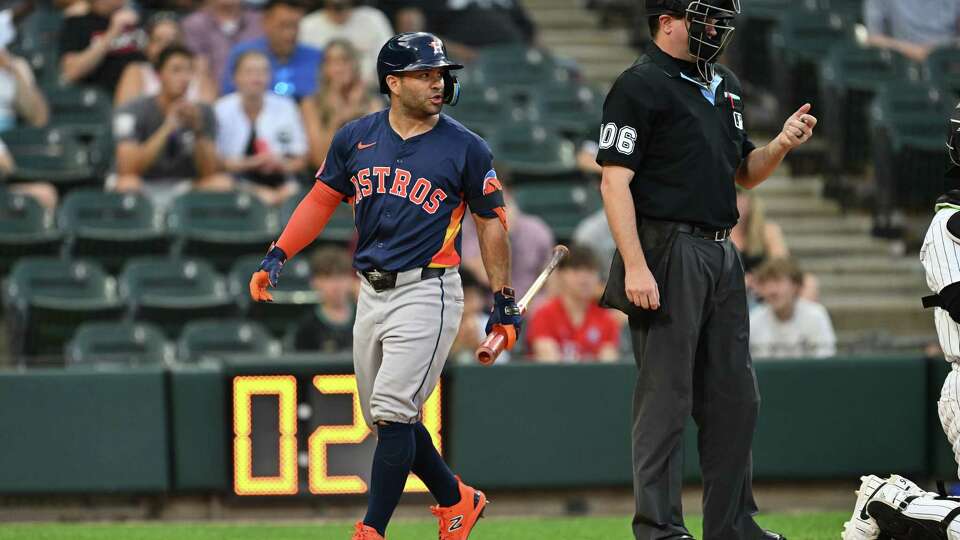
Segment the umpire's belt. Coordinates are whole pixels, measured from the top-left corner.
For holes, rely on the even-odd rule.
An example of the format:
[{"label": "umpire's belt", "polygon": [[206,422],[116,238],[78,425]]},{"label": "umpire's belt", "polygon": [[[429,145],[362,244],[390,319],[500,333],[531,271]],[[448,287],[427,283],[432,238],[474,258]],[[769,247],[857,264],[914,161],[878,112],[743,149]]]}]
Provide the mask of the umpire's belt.
[{"label": "umpire's belt", "polygon": [[399,272],[378,270],[362,271],[358,273],[373,287],[376,292],[380,292],[408,284],[413,282],[435,278],[444,275],[448,269],[446,268],[418,268]]},{"label": "umpire's belt", "polygon": [[674,230],[681,233],[690,234],[697,237],[716,242],[722,242],[730,238],[731,228],[714,228],[704,227],[690,223],[659,220],[643,217],[641,227],[650,227],[659,229]]}]

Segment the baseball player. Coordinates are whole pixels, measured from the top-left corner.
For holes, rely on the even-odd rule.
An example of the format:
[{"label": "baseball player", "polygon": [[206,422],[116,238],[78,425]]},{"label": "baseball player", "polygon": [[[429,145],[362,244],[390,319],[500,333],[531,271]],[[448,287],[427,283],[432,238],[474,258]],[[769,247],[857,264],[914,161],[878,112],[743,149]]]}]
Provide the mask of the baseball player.
[{"label": "baseball player", "polygon": [[749,139],[744,118],[744,95],[736,75],[716,62],[732,35],[740,7],[740,0],[645,0],[653,42],[617,80],[605,100],[597,160],[602,167],[601,189],[608,223],[617,246],[602,302],[627,314],[638,376],[634,397],[633,470],[636,509],[632,528],[636,540],[692,538],[684,523],[681,502],[684,425],[691,414],[698,425],[699,453],[704,485],[703,529],[706,540],[783,540],[783,535],[762,529],[753,518],[757,510],[751,489],[751,445],[758,412],[759,394],[748,346],[749,324],[743,266],[729,233],[738,220],[735,185],[750,189],[765,181],[791,150],[810,140],[817,122],[806,103],[785,121],[783,129],[769,144],[758,148]]},{"label": "baseball player", "polygon": [[440,111],[444,103],[455,104],[461,87],[451,71],[463,67],[449,60],[442,41],[430,33],[404,33],[391,38],[380,51],[377,66],[381,92],[390,95],[390,107],[347,124],[336,133],[313,188],[297,208],[279,239],[273,244],[250,283],[251,294],[256,301],[270,301],[268,286],[275,286],[284,262],[310,243],[321,232],[338,203],[345,201],[353,205],[359,238],[353,265],[362,278],[354,332],[353,355],[360,402],[365,420],[377,433],[366,517],[356,524],[353,540],[381,540],[411,471],[424,482],[438,503],[430,509],[438,518],[440,540],[466,540],[488,502],[484,494],[457,479],[441,458],[420,418],[423,404],[434,389],[458,329],[463,311],[463,294],[459,272],[461,223],[468,207],[476,223],[482,257],[494,294],[494,308],[487,325],[488,334],[495,326],[506,333],[511,348],[520,327],[520,316],[510,284],[510,254],[503,194],[492,164],[491,151],[483,140]]},{"label": "baseball player", "polygon": [[[960,175],[960,104],[951,118],[947,147],[953,165],[948,171],[945,192],[935,203],[935,213],[922,245],[920,255],[928,286],[934,294],[923,298],[924,308],[935,308],[934,318],[941,349],[952,368],[943,385],[938,405],[938,411],[942,426],[960,465],[960,352],[960,235],[960,189],[956,182]],[[908,538],[912,540],[960,540],[960,500],[926,492],[910,481],[896,475],[883,479],[873,475],[863,477],[852,518],[844,524],[843,540],[873,540],[879,538]]]}]

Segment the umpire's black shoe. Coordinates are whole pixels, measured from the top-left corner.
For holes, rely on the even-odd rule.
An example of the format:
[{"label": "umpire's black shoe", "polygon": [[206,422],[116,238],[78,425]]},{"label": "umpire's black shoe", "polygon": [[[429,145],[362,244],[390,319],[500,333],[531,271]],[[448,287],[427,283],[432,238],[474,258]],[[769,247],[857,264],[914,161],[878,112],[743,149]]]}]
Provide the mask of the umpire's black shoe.
[{"label": "umpire's black shoe", "polygon": [[778,533],[770,531],[764,531],[762,536],[760,540],[787,540],[786,537]]}]

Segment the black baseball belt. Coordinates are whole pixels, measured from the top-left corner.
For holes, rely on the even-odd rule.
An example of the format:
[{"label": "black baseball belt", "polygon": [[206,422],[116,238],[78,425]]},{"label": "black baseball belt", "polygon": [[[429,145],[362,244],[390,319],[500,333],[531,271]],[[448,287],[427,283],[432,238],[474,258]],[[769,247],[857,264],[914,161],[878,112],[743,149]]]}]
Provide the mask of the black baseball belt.
[{"label": "black baseball belt", "polygon": [[643,217],[641,227],[669,228],[677,231],[715,242],[723,242],[729,238],[732,230],[731,228],[716,228],[704,227],[690,223],[659,220]]},{"label": "black baseball belt", "polygon": [[[374,269],[369,271],[360,271],[360,273],[373,288],[376,292],[380,292],[391,289],[396,287],[398,275],[403,272],[391,271],[386,271]],[[420,281],[439,277],[445,274],[447,268],[422,268],[420,272]]]}]

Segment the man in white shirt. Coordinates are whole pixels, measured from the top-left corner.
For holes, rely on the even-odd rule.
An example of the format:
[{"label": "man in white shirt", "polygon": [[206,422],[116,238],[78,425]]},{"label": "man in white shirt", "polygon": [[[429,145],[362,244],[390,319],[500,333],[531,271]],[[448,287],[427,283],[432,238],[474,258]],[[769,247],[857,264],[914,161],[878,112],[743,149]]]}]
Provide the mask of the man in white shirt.
[{"label": "man in white shirt", "polygon": [[214,107],[219,129],[217,135],[217,148],[226,170],[240,180],[240,185],[252,191],[268,205],[277,206],[300,191],[295,176],[306,168],[307,142],[298,107],[292,99],[269,92],[270,66],[268,58],[260,51],[250,50],[239,55],[234,66],[234,80],[237,91],[219,99]]},{"label": "man in white shirt", "polygon": [[836,339],[831,320],[825,308],[819,304],[798,297],[804,276],[795,263],[788,259],[771,259],[759,267],[755,273],[759,294],[765,302],[750,312],[750,350],[753,358],[793,358],[828,357],[836,354]]},{"label": "man in white shirt", "polygon": [[323,0],[324,8],[308,15],[301,22],[299,37],[301,43],[320,49],[325,48],[330,41],[337,38],[349,41],[361,54],[361,74],[367,82],[377,81],[376,63],[379,52],[384,43],[395,34],[392,27],[385,14],[375,8],[367,6],[355,6],[354,0]]}]

